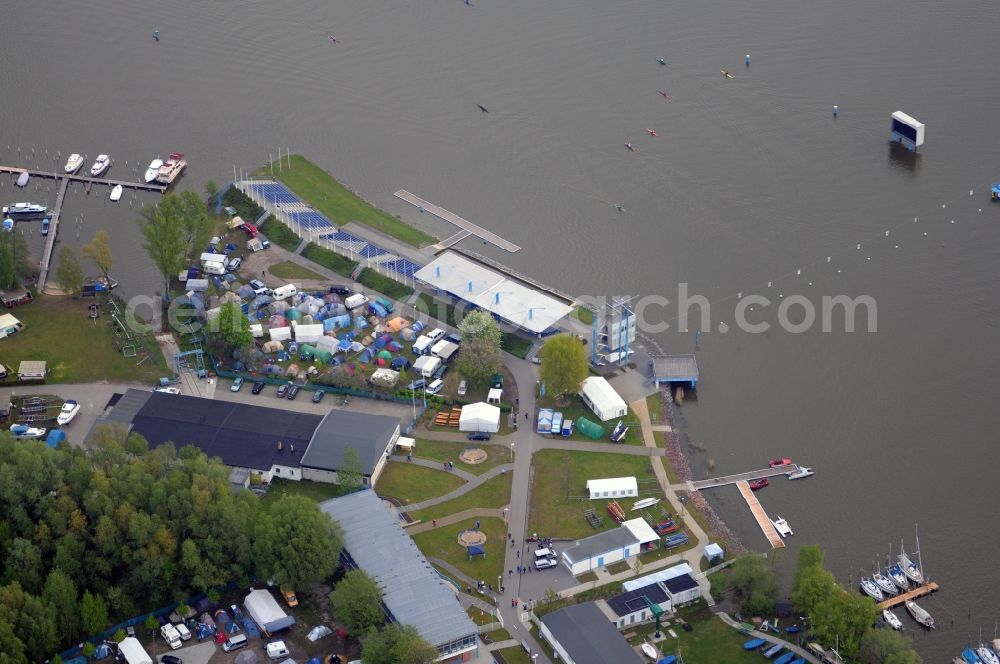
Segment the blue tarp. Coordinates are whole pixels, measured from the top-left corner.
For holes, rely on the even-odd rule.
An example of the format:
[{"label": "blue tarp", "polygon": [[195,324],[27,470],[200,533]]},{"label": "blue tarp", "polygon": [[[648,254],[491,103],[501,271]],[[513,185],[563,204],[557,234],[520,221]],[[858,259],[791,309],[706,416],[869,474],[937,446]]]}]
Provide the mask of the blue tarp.
[{"label": "blue tarp", "polygon": [[97,646],[93,655],[94,660],[98,660],[103,659],[112,655],[112,650],[110,646],[106,643],[102,643]]},{"label": "blue tarp", "polygon": [[56,448],[60,442],[65,441],[66,437],[64,432],[60,430],[56,429],[51,431],[48,435],[46,441],[47,445],[52,448]]},{"label": "blue tarp", "polygon": [[479,555],[485,556],[485,552],[484,548],[480,545],[473,545],[467,547],[467,552],[470,557],[472,556]]},{"label": "blue tarp", "polygon": [[248,637],[256,638],[260,638],[260,633],[256,625],[251,618],[247,617],[243,617],[242,623]]}]

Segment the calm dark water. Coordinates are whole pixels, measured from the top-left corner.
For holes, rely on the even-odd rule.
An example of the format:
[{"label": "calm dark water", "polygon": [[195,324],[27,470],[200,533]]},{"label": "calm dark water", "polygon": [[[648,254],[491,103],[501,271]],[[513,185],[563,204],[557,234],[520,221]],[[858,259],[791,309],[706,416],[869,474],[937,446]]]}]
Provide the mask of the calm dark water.
[{"label": "calm dark water", "polygon": [[[115,176],[142,170],[153,156],[183,150],[191,162],[183,184],[199,190],[208,178],[227,182],[235,166],[252,170],[280,147],[304,153],[382,207],[441,235],[447,232],[391,196],[402,187],[502,234],[525,249],[497,258],[556,287],[578,294],[662,293],[673,299],[680,281],[712,300],[712,325],[728,321],[731,331],[702,336],[700,400],[683,410],[693,438],[707,448],[693,459],[700,473],[712,458],[720,474],[758,467],[769,455],[784,454],[818,469],[816,477],[802,483],[775,483],[761,497],[768,510],[788,518],[799,542],[820,542],[837,577],[846,582],[919,528],[925,565],[945,590],[924,603],[944,628],[916,640],[929,661],[950,657],[997,618],[998,571],[996,401],[1000,391],[995,343],[1000,318],[992,269],[1000,256],[1000,208],[988,202],[984,186],[1000,177],[994,121],[997,115],[995,7],[981,2],[723,3],[473,1],[387,2],[108,2],[5,3],[2,24],[0,161],[41,165],[73,152],[113,154]],[[872,295],[878,302],[877,334],[744,334],[732,326],[735,295]],[[60,239],[76,247],[101,227],[111,230],[125,293],[154,293],[158,282],[141,249],[135,218],[147,195],[112,207],[98,191],[69,198]],[[927,123],[927,143],[916,160],[887,147],[888,115],[899,108]],[[763,549],[764,541],[733,491],[713,498],[747,545]],[[656,336],[669,350],[690,351],[692,334],[672,331]],[[46,194],[12,195],[5,180],[0,196],[21,200]],[[790,570],[795,547],[781,555],[780,568]]]}]

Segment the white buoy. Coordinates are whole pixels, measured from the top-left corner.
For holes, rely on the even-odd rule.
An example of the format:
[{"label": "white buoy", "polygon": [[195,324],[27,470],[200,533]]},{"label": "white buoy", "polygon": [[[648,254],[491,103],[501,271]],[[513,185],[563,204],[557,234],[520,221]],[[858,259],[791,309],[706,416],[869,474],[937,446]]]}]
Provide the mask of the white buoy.
[{"label": "white buoy", "polygon": [[742,298],[742,293],[740,293],[742,292],[738,293],[738,298]]},{"label": "white buoy", "polygon": [[837,272],[838,274],[841,273],[841,269],[838,269]]},{"label": "white buoy", "polygon": [[893,248],[898,249],[899,247],[899,245],[895,245],[895,247]]},{"label": "white buoy", "polygon": [[956,222],[953,220],[951,220],[950,223],[953,224]]},{"label": "white buoy", "polygon": [[859,250],[861,249],[861,245],[859,242],[856,246],[856,249]]},{"label": "white buoy", "polygon": [[927,232],[924,232],[923,235],[926,236],[928,235]]},{"label": "white buoy", "polygon": [[829,263],[831,262],[831,258],[829,255],[827,258],[827,262]]},{"label": "white buoy", "polygon": [[888,237],[890,233],[889,229],[888,231],[887,229],[885,232],[885,237]]},{"label": "white buoy", "polygon": [[971,196],[973,196],[974,192],[974,190],[970,189],[969,194]]},{"label": "white buoy", "polygon": [[796,273],[798,274],[796,275],[801,275],[801,269],[797,269]]},{"label": "white buoy", "polygon": [[870,255],[868,258],[867,256],[867,261],[870,261],[871,259]]},{"label": "white buoy", "polygon": [[770,281],[767,282],[767,286],[768,288],[772,287],[772,282]]},{"label": "white buoy", "polygon": [[942,204],[942,209],[946,208],[946,204]]}]

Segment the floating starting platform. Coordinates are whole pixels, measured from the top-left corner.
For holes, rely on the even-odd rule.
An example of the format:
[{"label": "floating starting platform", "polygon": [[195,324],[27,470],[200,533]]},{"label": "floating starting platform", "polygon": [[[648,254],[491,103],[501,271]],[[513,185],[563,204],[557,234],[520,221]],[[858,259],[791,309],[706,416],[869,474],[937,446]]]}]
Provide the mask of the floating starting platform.
[{"label": "floating starting platform", "polygon": [[891,140],[902,144],[910,150],[915,152],[924,142],[924,135],[925,125],[912,117],[901,111],[895,111],[891,117]]},{"label": "floating starting platform", "polygon": [[903,604],[908,601],[936,592],[940,588],[936,582],[929,582],[925,584],[907,592],[897,595],[877,604],[878,609],[892,608]]}]

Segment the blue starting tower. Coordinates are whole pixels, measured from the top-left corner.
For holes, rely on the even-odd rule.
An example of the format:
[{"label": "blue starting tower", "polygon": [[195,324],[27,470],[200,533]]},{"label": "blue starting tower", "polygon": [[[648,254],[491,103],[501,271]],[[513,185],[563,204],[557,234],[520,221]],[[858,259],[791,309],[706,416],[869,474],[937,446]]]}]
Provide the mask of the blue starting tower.
[{"label": "blue starting tower", "polygon": [[924,143],[924,133],[925,125],[905,113],[901,111],[895,111],[891,117],[891,141],[901,143],[910,150],[915,152],[919,146]]}]

